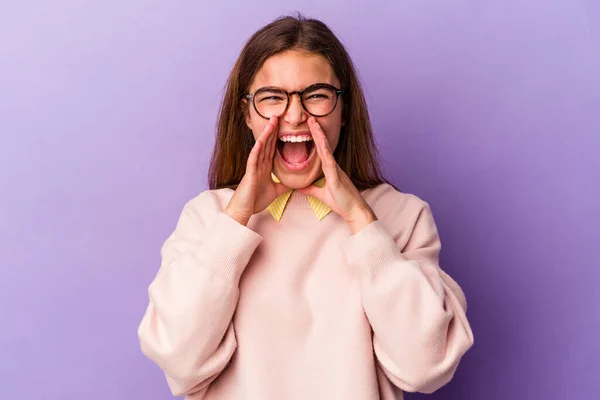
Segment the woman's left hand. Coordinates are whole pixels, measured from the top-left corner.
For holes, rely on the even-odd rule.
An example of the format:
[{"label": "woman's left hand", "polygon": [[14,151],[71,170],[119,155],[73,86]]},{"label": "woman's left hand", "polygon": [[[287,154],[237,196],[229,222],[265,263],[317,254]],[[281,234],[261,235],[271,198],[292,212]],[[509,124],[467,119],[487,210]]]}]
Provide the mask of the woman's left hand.
[{"label": "woman's left hand", "polygon": [[365,226],[371,223],[377,219],[373,211],[350,179],[337,163],[333,155],[325,134],[318,123],[315,118],[311,116],[308,120],[308,123],[318,155],[321,161],[322,167],[326,180],[326,185],[322,188],[312,185],[306,188],[297,190],[304,194],[313,196],[323,202],[336,213],[342,217],[349,225],[353,234],[358,232]]}]

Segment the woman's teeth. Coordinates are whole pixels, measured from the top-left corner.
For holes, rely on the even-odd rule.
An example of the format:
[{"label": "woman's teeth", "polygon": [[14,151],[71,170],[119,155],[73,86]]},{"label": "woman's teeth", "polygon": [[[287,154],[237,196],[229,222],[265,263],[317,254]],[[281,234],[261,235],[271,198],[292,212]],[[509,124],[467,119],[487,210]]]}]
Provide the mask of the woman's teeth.
[{"label": "woman's teeth", "polygon": [[312,138],[309,136],[283,136],[279,138],[280,141],[287,142],[303,142],[312,141]]}]

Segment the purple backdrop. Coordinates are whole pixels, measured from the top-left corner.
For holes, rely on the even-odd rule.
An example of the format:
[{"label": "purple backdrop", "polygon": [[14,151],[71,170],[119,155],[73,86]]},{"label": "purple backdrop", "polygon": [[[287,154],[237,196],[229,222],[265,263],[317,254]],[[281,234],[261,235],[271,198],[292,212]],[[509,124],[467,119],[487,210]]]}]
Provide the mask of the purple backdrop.
[{"label": "purple backdrop", "polygon": [[147,304],[147,287],[159,267],[159,248],[172,229],[184,202],[206,188],[206,171],[223,84],[242,45],[251,33],[278,15],[296,10],[326,20],[347,46],[361,74],[388,176],[404,191],[415,193],[431,203],[443,240],[442,263],[466,291],[476,344],[460,365],[454,380],[431,399],[593,399],[600,390],[600,289],[600,266],[596,257],[600,222],[598,172],[600,89],[600,3],[594,0],[394,1],[257,1],[236,6],[196,1],[31,1],[11,1],[0,4],[0,174],[2,193],[0,204],[0,399],[100,399],[170,399],[163,374],[140,353],[136,330]]}]

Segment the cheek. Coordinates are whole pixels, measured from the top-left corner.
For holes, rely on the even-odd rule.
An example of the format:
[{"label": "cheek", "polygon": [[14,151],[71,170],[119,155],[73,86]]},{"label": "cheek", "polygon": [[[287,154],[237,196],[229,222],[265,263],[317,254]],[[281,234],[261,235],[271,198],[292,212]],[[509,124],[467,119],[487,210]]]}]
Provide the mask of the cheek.
[{"label": "cheek", "polygon": [[339,142],[340,131],[339,126],[333,135],[332,133],[328,138],[328,141],[333,153],[335,151]]},{"label": "cheek", "polygon": [[268,124],[269,121],[257,116],[253,115],[251,115],[250,123],[254,138],[257,139],[264,130]]}]

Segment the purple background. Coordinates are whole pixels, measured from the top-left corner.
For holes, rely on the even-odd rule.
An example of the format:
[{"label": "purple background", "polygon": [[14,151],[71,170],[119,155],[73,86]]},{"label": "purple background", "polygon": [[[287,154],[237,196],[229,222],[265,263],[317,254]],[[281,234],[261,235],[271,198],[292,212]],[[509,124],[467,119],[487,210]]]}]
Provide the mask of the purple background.
[{"label": "purple background", "polygon": [[454,380],[430,399],[593,399],[600,390],[600,266],[597,259],[600,219],[598,172],[600,92],[600,4],[596,0],[332,1],[260,1],[229,4],[194,1],[30,1],[1,2],[0,7],[0,257],[0,399],[137,399],[154,400],[171,398],[162,373],[140,353],[136,330],[147,303],[147,287],[159,267],[159,250],[187,200],[206,188],[206,173],[220,98],[226,77],[242,45],[254,31],[277,16],[297,10],[326,21],[349,48],[364,84],[376,135],[388,175],[401,189],[418,195],[431,203],[444,244],[442,265],[465,289],[476,344],[460,365]]}]

